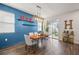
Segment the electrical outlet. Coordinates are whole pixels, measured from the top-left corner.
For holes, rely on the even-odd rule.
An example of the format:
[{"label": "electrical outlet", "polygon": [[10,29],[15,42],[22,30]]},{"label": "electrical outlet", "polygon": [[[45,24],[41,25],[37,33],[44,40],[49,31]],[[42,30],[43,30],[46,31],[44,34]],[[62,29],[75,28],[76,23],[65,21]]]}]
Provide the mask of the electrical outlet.
[{"label": "electrical outlet", "polygon": [[8,40],[6,37],[5,41],[7,42]]}]

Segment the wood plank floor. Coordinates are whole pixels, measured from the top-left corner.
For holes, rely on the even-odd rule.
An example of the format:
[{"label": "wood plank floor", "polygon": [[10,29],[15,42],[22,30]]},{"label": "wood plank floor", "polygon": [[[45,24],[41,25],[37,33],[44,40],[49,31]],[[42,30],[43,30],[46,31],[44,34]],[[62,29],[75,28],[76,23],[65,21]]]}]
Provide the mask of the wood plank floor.
[{"label": "wood plank floor", "polygon": [[52,39],[50,37],[50,39],[46,41],[41,45],[44,47],[36,48],[33,50],[32,49],[32,53],[30,53],[25,49],[25,45],[24,44],[17,46],[12,47],[5,49],[0,50],[0,55],[78,55],[79,53],[79,45],[74,44],[70,44],[62,42],[58,40]]}]

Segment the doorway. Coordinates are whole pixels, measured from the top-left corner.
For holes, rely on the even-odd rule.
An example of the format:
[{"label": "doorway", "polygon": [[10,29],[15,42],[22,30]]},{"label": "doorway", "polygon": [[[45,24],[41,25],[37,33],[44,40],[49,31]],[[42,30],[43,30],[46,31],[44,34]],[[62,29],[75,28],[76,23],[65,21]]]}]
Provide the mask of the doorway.
[{"label": "doorway", "polygon": [[58,34],[59,34],[58,26],[58,22],[54,22],[52,25],[52,38],[54,39],[58,39],[59,38]]},{"label": "doorway", "polygon": [[53,22],[49,25],[49,33],[53,40],[54,39],[59,39],[59,29],[58,24],[59,26],[59,21],[57,20]]}]

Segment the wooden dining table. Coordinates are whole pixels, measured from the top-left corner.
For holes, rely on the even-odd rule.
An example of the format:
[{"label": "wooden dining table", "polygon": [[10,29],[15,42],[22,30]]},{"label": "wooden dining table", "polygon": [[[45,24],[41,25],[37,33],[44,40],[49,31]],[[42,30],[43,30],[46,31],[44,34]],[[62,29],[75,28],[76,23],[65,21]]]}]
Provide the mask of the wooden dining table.
[{"label": "wooden dining table", "polygon": [[30,35],[30,39],[33,41],[37,41],[37,45],[40,47],[42,47],[42,43],[44,43],[44,38],[45,40],[47,36],[48,38],[48,34],[32,34],[34,35]]},{"label": "wooden dining table", "polygon": [[46,34],[34,34],[30,36],[31,41],[32,40],[36,40],[43,39],[49,36]]}]

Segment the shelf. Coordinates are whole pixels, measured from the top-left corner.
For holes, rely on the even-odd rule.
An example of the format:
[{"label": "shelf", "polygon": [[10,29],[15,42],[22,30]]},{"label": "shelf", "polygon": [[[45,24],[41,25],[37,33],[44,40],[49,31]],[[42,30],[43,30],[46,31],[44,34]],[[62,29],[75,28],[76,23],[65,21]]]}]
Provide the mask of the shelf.
[{"label": "shelf", "polygon": [[34,23],[27,22],[23,22],[23,24],[21,25],[28,26],[36,26],[36,24]]},{"label": "shelf", "polygon": [[30,22],[30,21],[18,19],[18,21],[25,21],[31,23],[34,23],[34,21],[32,21]]},{"label": "shelf", "polygon": [[35,26],[37,25],[29,24],[23,24],[21,25],[28,26]]}]

